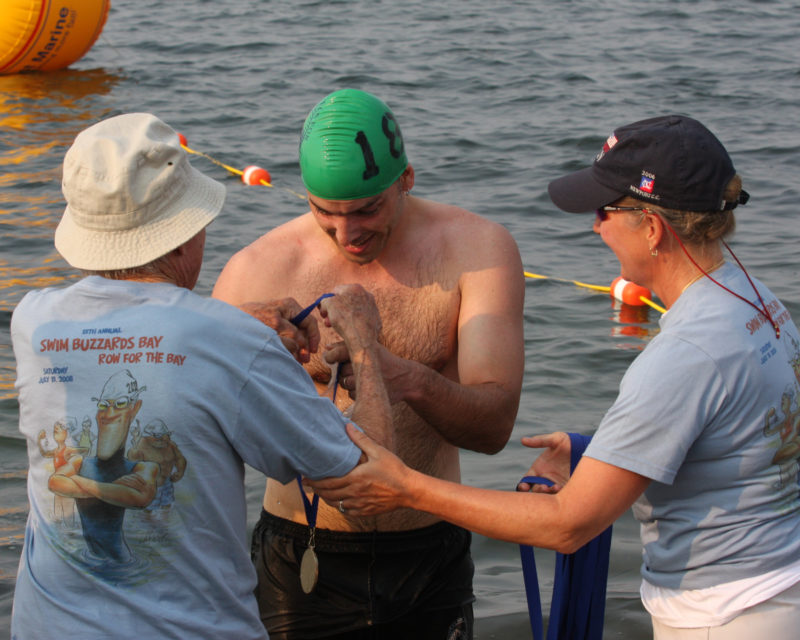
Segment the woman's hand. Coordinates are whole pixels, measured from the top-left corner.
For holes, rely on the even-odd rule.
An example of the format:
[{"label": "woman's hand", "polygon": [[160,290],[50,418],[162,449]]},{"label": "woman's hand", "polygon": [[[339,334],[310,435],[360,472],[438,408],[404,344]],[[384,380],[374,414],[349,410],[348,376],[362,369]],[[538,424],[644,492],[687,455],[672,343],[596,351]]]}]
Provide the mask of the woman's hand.
[{"label": "woman's hand", "polygon": [[545,493],[556,493],[565,485],[570,476],[570,466],[571,444],[569,436],[566,432],[555,432],[548,434],[521,438],[522,444],[530,448],[546,448],[533,463],[525,475],[545,477],[555,483],[551,488],[541,484],[518,483],[517,491],[529,491]]},{"label": "woman's hand", "polygon": [[408,493],[408,482],[411,471],[398,457],[376,443],[370,438],[351,424],[347,424],[347,432],[352,441],[362,450],[363,454],[360,462],[352,471],[343,477],[318,480],[303,479],[304,485],[309,487],[329,504],[347,515],[360,517],[378,515],[407,505]]}]

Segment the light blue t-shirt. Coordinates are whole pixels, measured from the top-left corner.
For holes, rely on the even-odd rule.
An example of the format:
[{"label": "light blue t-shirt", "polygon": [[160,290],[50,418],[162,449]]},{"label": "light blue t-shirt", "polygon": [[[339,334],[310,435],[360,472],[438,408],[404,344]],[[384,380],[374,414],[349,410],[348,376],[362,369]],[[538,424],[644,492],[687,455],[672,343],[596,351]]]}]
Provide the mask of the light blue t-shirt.
[{"label": "light blue t-shirt", "polygon": [[[621,383],[619,396],[602,421],[585,455],[654,479],[634,508],[634,516],[640,521],[643,546],[642,576],[655,585],[672,588],[697,589],[764,573],[800,557],[800,501],[798,497],[798,460],[800,449],[800,336],[786,309],[766,287],[754,281],[782,333],[779,340],[767,320],[753,308],[704,277],[689,287],[660,321],[661,331],[629,367]],[[759,302],[743,271],[728,263],[712,274],[716,280],[759,306]]]},{"label": "light blue t-shirt", "polygon": [[[253,594],[256,578],[246,538],[244,463],[285,484],[299,474],[313,478],[343,475],[356,465],[360,453],[344,432],[345,419],[329,400],[320,397],[305,370],[290,356],[275,332],[234,307],[171,285],[106,280],[93,275],[65,289],[47,289],[27,294],[13,314],[11,329],[17,368],[21,431],[28,443],[30,510],[12,614],[12,638],[23,640],[56,637],[107,638],[225,638],[238,640],[267,638]],[[89,419],[95,443],[89,452],[79,446],[79,432],[65,434],[60,424],[80,424]]]}]

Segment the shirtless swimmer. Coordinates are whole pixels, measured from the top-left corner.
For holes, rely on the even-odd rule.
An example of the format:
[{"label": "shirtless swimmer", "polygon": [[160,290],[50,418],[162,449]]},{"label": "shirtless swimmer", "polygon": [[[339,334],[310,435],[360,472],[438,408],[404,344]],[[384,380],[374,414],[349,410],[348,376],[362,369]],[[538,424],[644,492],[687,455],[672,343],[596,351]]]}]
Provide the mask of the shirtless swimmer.
[{"label": "shirtless swimmer", "polygon": [[[519,403],[523,365],[523,272],[518,248],[506,228],[463,209],[413,196],[414,170],[408,162],[400,129],[390,108],[372,94],[346,88],[328,95],[308,114],[300,141],[300,165],[311,211],[269,232],[233,256],[217,281],[213,295],[234,304],[252,300],[294,297],[304,305],[342,283],[359,283],[374,295],[382,317],[381,366],[393,408],[396,453],[410,466],[440,478],[460,482],[459,447],[492,454],[502,449],[510,436]],[[473,591],[469,532],[408,508],[373,518],[353,518],[320,502],[316,536],[320,581],[309,596],[299,590],[299,555],[308,544],[309,531],[298,485],[268,481],[261,521],[254,532],[253,551],[259,578],[257,593],[263,619],[272,639],[354,637],[370,628],[377,638],[471,638]],[[323,394],[331,377],[331,368],[316,354],[306,366]],[[341,346],[335,346],[324,353],[325,360],[335,364],[348,358]],[[336,345],[340,340],[331,329],[323,327],[322,344]],[[349,364],[341,368],[340,385],[352,391]],[[347,393],[338,393],[337,404],[344,411],[352,401]]]}]

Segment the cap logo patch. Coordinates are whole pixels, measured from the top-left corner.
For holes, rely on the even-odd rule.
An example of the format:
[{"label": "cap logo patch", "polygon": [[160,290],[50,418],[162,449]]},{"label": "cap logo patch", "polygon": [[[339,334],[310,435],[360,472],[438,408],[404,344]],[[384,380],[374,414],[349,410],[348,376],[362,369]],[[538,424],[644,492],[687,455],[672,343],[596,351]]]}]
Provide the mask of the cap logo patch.
[{"label": "cap logo patch", "polygon": [[608,151],[615,146],[618,140],[613,133],[607,140],[603,147],[603,151],[604,153]]},{"label": "cap logo patch", "polygon": [[615,146],[618,140],[612,132],[612,135],[608,137],[602,148],[601,152],[596,156],[596,161],[601,160],[607,152]]},{"label": "cap logo patch", "polygon": [[654,186],[655,177],[654,175],[643,172],[640,183],[639,188],[642,191],[649,194],[652,194]]}]

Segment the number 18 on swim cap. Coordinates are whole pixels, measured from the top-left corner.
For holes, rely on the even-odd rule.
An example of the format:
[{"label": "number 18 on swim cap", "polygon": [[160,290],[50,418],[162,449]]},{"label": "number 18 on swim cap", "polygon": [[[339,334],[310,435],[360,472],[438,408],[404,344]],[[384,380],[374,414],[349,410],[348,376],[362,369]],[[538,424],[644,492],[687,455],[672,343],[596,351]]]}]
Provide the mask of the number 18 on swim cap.
[{"label": "number 18 on swim cap", "polygon": [[302,132],[299,150],[302,178],[306,188],[312,195],[328,200],[352,200],[374,196],[389,188],[400,176],[408,165],[401,132],[392,112],[386,104],[368,92],[352,89],[344,89],[329,94],[313,108],[306,119]]}]

